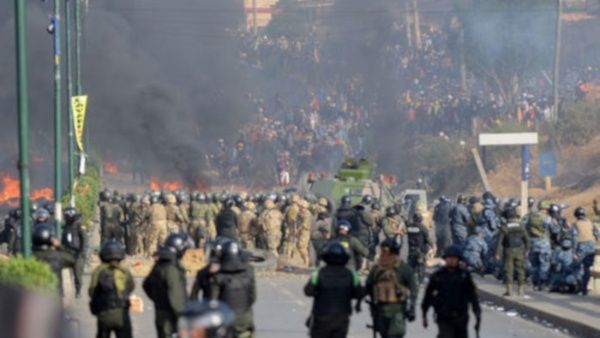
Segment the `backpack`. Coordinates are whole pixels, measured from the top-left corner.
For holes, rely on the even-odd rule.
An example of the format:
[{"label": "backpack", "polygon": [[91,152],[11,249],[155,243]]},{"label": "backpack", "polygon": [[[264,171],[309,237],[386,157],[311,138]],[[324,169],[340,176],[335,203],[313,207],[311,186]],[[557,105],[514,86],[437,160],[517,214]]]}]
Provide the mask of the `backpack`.
[{"label": "backpack", "polygon": [[410,290],[399,282],[396,269],[392,268],[393,269],[383,269],[378,271],[375,277],[375,282],[373,290],[374,292],[374,300],[376,303],[391,304],[400,304],[405,302],[410,294]]}]

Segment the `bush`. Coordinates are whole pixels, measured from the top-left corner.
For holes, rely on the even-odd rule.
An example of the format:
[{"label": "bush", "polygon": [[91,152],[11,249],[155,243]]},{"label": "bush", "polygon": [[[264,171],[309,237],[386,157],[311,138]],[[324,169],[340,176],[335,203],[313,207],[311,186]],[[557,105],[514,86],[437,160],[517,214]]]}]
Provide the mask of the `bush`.
[{"label": "bush", "polygon": [[54,293],[58,291],[58,281],[56,276],[53,272],[48,264],[39,261],[35,259],[26,259],[21,257],[11,258],[0,262],[0,283],[25,289],[31,291],[38,291]]},{"label": "bush", "polygon": [[549,131],[551,138],[555,140],[558,145],[583,145],[587,143],[596,135],[597,131],[600,127],[600,108],[587,102],[582,101],[580,102],[568,102],[563,105],[559,113],[559,117],[557,122],[549,127]]},{"label": "bush", "polygon": [[[82,216],[82,222],[84,225],[88,225],[94,216],[95,208],[97,202],[100,186],[100,179],[98,171],[95,167],[87,167],[86,174],[80,177],[77,181],[74,194],[75,194],[75,207]],[[67,204],[71,197],[68,193],[64,198],[64,203]]]}]

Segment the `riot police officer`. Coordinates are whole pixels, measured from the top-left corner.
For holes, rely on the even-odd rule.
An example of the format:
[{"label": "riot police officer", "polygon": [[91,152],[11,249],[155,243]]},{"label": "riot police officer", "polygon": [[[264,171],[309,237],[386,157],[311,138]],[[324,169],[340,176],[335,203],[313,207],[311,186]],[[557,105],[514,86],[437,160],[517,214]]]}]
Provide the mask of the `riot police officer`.
[{"label": "riot police officer", "polygon": [[179,326],[179,338],[229,338],[233,337],[232,325],[235,319],[235,315],[228,305],[222,302],[202,300],[203,301],[192,301],[186,305],[180,315]]},{"label": "riot police officer", "polygon": [[228,197],[224,202],[224,208],[219,213],[216,218],[216,222],[217,236],[222,236],[227,237],[233,240],[238,240],[238,217],[237,213],[233,210],[234,204],[234,200]]},{"label": "riot police officer", "polygon": [[476,287],[469,272],[461,268],[459,264],[461,253],[461,248],[455,245],[447,248],[443,256],[446,261],[445,267],[441,268],[432,275],[425,291],[424,297],[421,305],[423,326],[427,329],[428,325],[427,312],[430,307],[434,307],[437,322],[439,329],[438,338],[468,338],[468,311],[469,303],[476,318],[476,331],[479,331],[481,320],[481,310]]},{"label": "riot police officer", "polygon": [[341,220],[345,220],[350,224],[355,215],[355,211],[352,207],[352,201],[350,196],[347,195],[342,197],[340,201],[340,205],[335,214],[333,219],[332,230],[335,233],[337,233],[337,228],[338,224]]},{"label": "riot police officer", "polygon": [[93,271],[88,292],[90,299],[90,307],[92,314],[97,317],[97,338],[109,338],[113,331],[117,338],[132,338],[132,329],[129,311],[129,298],[135,288],[135,284],[131,273],[119,263],[125,258],[125,249],[121,243],[115,240],[110,240],[103,243],[100,253],[102,264]]},{"label": "riot police officer", "polygon": [[144,290],[148,296],[153,302],[156,310],[155,319],[155,323],[158,337],[163,338],[172,337],[177,331],[177,323],[179,314],[183,309],[187,301],[185,268],[182,266],[180,261],[187,250],[190,246],[191,241],[187,235],[177,233],[169,235],[165,242],[163,247],[158,251],[158,259],[148,277],[144,281],[143,286]]},{"label": "riot police officer", "polygon": [[311,314],[309,320],[310,338],[339,338],[346,337],[350,322],[350,316],[352,312],[352,299],[358,299],[362,297],[363,289],[361,285],[360,278],[356,272],[345,267],[350,257],[345,247],[340,242],[331,242],[325,248],[321,258],[326,262],[326,266],[314,272],[304,288],[305,295],[314,298]]},{"label": "riot police officer", "polygon": [[582,263],[583,273],[581,290],[584,295],[587,295],[588,291],[588,285],[590,277],[590,269],[594,262],[595,248],[595,243],[600,237],[600,232],[596,226],[588,219],[584,208],[579,207],[575,210],[574,215],[577,221],[572,225],[574,243],[576,243],[575,254]]},{"label": "riot police officer", "polygon": [[407,227],[407,233],[409,249],[408,252],[408,263],[416,274],[418,283],[422,283],[425,273],[426,255],[433,246],[433,244],[430,238],[428,230],[423,224],[423,218],[420,214],[416,213],[413,216],[413,220]]},{"label": "riot police officer", "polygon": [[351,227],[350,223],[346,220],[342,220],[338,223],[337,232],[337,236],[331,239],[330,242],[339,242],[348,250],[350,257],[349,261],[347,263],[347,267],[356,270],[360,268],[358,262],[357,257],[366,257],[370,254],[368,248],[363,245],[361,241],[350,235],[349,234]]},{"label": "riot police officer", "polygon": [[88,244],[88,237],[85,229],[81,222],[81,215],[77,213],[76,208],[69,207],[63,210],[64,221],[62,237],[62,246],[64,250],[72,255],[75,260],[75,264],[72,268],[73,272],[76,291],[76,297],[79,298],[82,284],[82,279]]},{"label": "riot police officer", "polygon": [[469,235],[464,249],[462,254],[462,258],[470,272],[476,272],[482,275],[486,272],[485,265],[484,263],[488,253],[489,249],[486,242],[483,238],[484,229],[481,227],[476,227],[473,234]]},{"label": "riot police officer", "polygon": [[33,239],[32,243],[33,255],[35,258],[48,264],[56,276],[59,283],[59,289],[62,293],[62,269],[75,264],[75,259],[70,255],[60,250],[60,241],[54,236],[54,227],[48,224],[43,223],[35,225],[33,232]]},{"label": "riot police officer", "polygon": [[516,273],[518,285],[518,296],[524,295],[525,277],[525,262],[530,246],[530,242],[529,237],[525,228],[521,223],[515,206],[510,205],[503,211],[503,218],[506,220],[501,229],[498,239],[496,251],[496,259],[500,260],[500,254],[503,253],[506,290],[505,296],[512,296],[513,281],[514,277],[513,273]]},{"label": "riot police officer", "polygon": [[451,205],[450,200],[444,196],[439,197],[439,203],[435,206],[434,210],[433,219],[435,227],[436,243],[437,248],[439,253],[443,254],[445,250],[451,243],[450,219],[450,215]]},{"label": "riot police officer", "polygon": [[551,226],[551,218],[545,212],[540,201],[538,211],[532,211],[526,216],[524,222],[530,238],[531,244],[531,251],[529,254],[529,260],[531,268],[532,281],[535,288],[541,290],[546,286],[548,279],[548,275],[550,268],[550,260],[552,253],[550,242]]},{"label": "riot police officer", "polygon": [[211,299],[222,301],[230,306],[235,315],[235,319],[233,327],[234,337],[245,338],[253,337],[255,329],[252,308],[256,300],[256,284],[254,270],[250,264],[244,258],[240,244],[235,241],[228,241],[223,244],[220,262],[218,270],[209,281],[210,295]]},{"label": "riot police officer", "polygon": [[20,238],[21,228],[20,224],[21,218],[21,209],[17,208],[9,210],[9,215],[4,221],[4,227],[0,235],[0,244],[5,243],[7,244],[7,253],[11,255],[16,255],[21,251],[20,244]]},{"label": "riot police officer", "polygon": [[461,247],[465,245],[468,234],[467,227],[470,221],[471,217],[469,212],[466,206],[466,197],[460,195],[457,199],[457,204],[451,209],[450,214],[450,226],[452,237],[452,244],[459,245]]}]

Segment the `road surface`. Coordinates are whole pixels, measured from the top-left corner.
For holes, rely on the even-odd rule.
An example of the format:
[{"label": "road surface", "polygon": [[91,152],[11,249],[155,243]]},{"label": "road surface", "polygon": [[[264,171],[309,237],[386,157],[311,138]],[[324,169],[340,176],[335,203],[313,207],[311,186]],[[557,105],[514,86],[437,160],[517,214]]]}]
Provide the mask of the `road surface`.
[{"label": "road surface", "polygon": [[[311,299],[304,297],[302,290],[304,284],[309,276],[281,273],[271,273],[258,276],[258,301],[255,307],[255,321],[257,329],[257,338],[307,338],[307,331],[304,325],[305,320],[310,310]],[[523,319],[513,313],[498,311],[489,306],[484,306],[482,330],[481,337],[491,338],[498,337],[521,337],[525,338],[536,337],[552,338],[557,337],[570,337],[558,330],[543,326],[537,323]],[[136,279],[136,289],[134,293],[144,299],[145,312],[141,314],[133,314],[134,337],[156,337],[153,323],[153,309],[152,304],[145,296],[141,287],[142,279]],[[89,313],[87,294],[73,304],[73,316],[79,321],[81,333],[79,337],[86,338],[95,337],[95,318]],[[370,322],[368,307],[364,306],[363,312],[352,317],[350,333],[349,337],[356,338],[362,338],[371,337],[372,333],[366,328],[366,324]],[[436,337],[437,329],[430,316],[430,327],[426,330],[422,328],[420,318],[409,325],[406,337]],[[90,279],[87,275],[85,283]],[[417,311],[419,317],[421,311]],[[475,337],[474,332],[470,336]]]}]

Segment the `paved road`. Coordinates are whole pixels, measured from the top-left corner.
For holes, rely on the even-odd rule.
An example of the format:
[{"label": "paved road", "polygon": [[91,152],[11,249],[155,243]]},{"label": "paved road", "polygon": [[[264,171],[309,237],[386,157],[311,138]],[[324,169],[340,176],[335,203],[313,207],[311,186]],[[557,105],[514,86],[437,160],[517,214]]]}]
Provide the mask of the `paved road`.
[{"label": "paved road", "polygon": [[[258,280],[258,291],[259,299],[255,307],[255,317],[258,338],[303,338],[307,337],[304,321],[310,310],[311,301],[302,295],[302,288],[308,276],[277,273],[260,276]],[[569,337],[562,333],[516,316],[510,316],[506,313],[494,310],[489,307],[484,307],[481,337],[527,337]],[[132,315],[135,337],[155,337],[155,332],[153,326],[153,309],[150,301],[143,297],[145,302],[145,313]],[[75,317],[80,321],[81,338],[90,338],[95,336],[95,320],[89,313],[87,304],[88,300],[85,296],[75,302],[73,309]],[[371,337],[371,333],[365,326],[370,320],[365,306],[365,311],[353,317],[349,337],[360,338]],[[420,318],[417,321],[408,326],[407,337],[435,337],[437,333],[437,327],[430,327],[427,331],[420,326]],[[135,294],[142,296],[141,280],[137,279]]]}]

